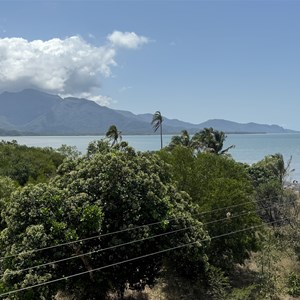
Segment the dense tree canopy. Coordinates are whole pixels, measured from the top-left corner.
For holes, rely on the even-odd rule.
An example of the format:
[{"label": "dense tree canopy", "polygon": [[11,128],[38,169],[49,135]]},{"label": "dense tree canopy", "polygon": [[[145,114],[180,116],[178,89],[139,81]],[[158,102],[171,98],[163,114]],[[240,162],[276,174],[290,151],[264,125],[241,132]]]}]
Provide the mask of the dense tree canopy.
[{"label": "dense tree canopy", "polygon": [[[203,212],[211,211],[212,212],[199,217],[204,221],[212,224],[206,226],[211,237],[220,235],[250,227],[259,223],[259,219],[256,213],[256,204],[253,200],[253,190],[251,183],[243,166],[232,159],[225,156],[219,156],[209,153],[201,153],[196,156],[193,153],[192,149],[178,146],[170,152],[166,150],[161,152],[161,157],[171,165],[171,172],[174,178],[178,183],[179,188],[187,192],[191,197],[192,201],[200,207]],[[237,262],[241,263],[249,256],[249,251],[257,249],[255,234],[255,230],[243,232],[230,236],[213,240],[211,244],[211,258],[214,263],[223,267],[232,267],[233,263]],[[230,207],[223,211],[223,207]],[[217,222],[214,221],[223,219],[223,221]],[[250,214],[245,214],[248,210]]]},{"label": "dense tree canopy", "polygon": [[65,156],[50,148],[46,148],[28,147],[24,145],[18,145],[16,141],[8,142],[2,141],[0,144],[0,175],[9,177],[17,182],[21,185],[24,185],[29,182],[34,183],[41,182],[45,182],[55,175],[57,167],[61,164]]},{"label": "dense tree canopy", "polygon": [[255,197],[260,208],[259,213],[265,222],[274,222],[274,221],[287,218],[287,211],[294,205],[296,200],[295,193],[291,193],[291,191],[285,188],[285,181],[289,173],[294,171],[290,169],[291,157],[286,163],[282,154],[277,153],[275,154],[266,156],[265,158],[258,162],[246,167],[252,181],[252,183],[255,188]]},{"label": "dense tree canopy", "polygon": [[[299,216],[291,213],[298,207],[296,193],[284,183],[289,170],[290,161],[285,162],[281,154],[270,155],[252,165],[241,164],[224,154],[228,149],[223,150],[223,143],[214,143],[226,137],[213,129],[192,136],[183,130],[181,136],[173,137],[170,146],[158,152],[137,152],[124,141],[104,139],[90,143],[86,155],[81,155],[75,148],[64,145],[57,150],[34,148],[19,145],[15,142],[1,142],[0,147],[1,162],[0,168],[0,294],[41,283],[41,286],[8,295],[6,299],[51,299],[58,293],[66,293],[72,299],[106,299],[108,293],[115,293],[121,300],[126,289],[143,290],[146,285],[153,286],[158,278],[163,278],[162,272],[170,272],[175,285],[179,278],[200,290],[196,297],[190,290],[182,299],[245,299],[237,297],[226,296],[230,288],[229,279],[237,264],[243,264],[251,252],[270,245],[260,243],[258,231],[264,223],[280,221],[272,230],[279,236],[285,234],[299,257]],[[207,134],[215,140],[213,144],[206,143],[202,137]],[[84,273],[79,276],[66,279],[69,275]],[[181,297],[187,291],[180,286]],[[55,283],[42,285],[52,280],[59,280]]]},{"label": "dense tree canopy", "polygon": [[[1,233],[0,245],[2,253],[6,255],[17,255],[2,264],[1,269],[6,272],[3,281],[7,289],[30,285],[111,264],[183,244],[193,243],[191,246],[173,253],[174,257],[180,256],[182,264],[177,267],[183,271],[186,266],[185,262],[196,265],[195,273],[204,268],[204,244],[200,241],[207,237],[202,229],[200,222],[192,218],[192,214],[197,208],[190,204],[188,195],[177,191],[173,185],[165,164],[155,155],[136,153],[130,148],[119,149],[109,147],[104,141],[101,151],[73,160],[67,160],[60,166],[57,177],[48,184],[41,184],[27,187],[14,193],[3,214],[6,227]],[[122,295],[126,285],[139,290],[146,284],[152,284],[160,272],[163,255],[157,255],[130,262],[61,283],[46,286],[18,294],[19,299],[39,299],[40,295],[54,295],[58,289],[73,291],[79,299],[97,299],[104,296],[107,291],[112,289],[117,291]],[[84,242],[33,253],[23,253],[29,250],[96,235],[102,235],[149,223],[158,223],[154,226],[146,226],[112,235],[101,237]],[[91,251],[96,253],[76,259],[20,273],[16,271],[39,264]],[[141,239],[146,240],[105,251],[98,251],[104,248]],[[175,234],[153,238],[151,236],[186,227],[186,229]]]}]

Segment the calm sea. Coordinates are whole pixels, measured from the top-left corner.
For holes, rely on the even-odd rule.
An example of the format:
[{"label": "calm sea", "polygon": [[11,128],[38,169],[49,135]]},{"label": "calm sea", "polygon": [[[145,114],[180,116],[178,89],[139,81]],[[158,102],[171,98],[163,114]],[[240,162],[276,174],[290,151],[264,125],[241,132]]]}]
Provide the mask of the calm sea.
[{"label": "calm sea", "polygon": [[[291,167],[296,170],[291,173],[290,180],[294,179],[300,181],[300,134],[229,134],[226,140],[225,147],[233,144],[236,148],[229,150],[235,160],[251,164],[264,158],[264,156],[271,154],[280,153],[282,154],[287,161],[292,155],[292,162]],[[0,137],[0,139],[8,141],[15,140],[20,144],[24,144],[28,146],[47,147],[57,148],[64,144],[72,146],[76,146],[79,151],[85,153],[88,145],[91,141],[103,138],[103,136],[23,136],[17,137]],[[141,151],[154,150],[158,150],[160,146],[160,140],[158,135],[137,135],[133,136],[123,136],[123,140],[127,141],[132,146],[136,149]],[[172,135],[164,135],[164,145],[166,145],[170,142]]]}]

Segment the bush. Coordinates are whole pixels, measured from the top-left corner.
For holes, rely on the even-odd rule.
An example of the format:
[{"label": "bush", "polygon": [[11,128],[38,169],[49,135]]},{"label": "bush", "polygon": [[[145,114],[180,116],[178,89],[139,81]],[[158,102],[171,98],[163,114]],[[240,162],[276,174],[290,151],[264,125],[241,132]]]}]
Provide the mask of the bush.
[{"label": "bush", "polygon": [[300,275],[296,274],[293,272],[291,273],[290,274],[288,280],[288,294],[295,297],[296,296],[300,296]]}]

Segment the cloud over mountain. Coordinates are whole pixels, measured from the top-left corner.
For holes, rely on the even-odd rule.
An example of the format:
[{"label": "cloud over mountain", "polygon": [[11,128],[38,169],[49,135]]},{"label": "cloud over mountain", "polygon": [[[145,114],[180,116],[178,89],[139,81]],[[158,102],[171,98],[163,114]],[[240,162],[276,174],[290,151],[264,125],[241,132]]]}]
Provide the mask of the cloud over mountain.
[{"label": "cloud over mountain", "polygon": [[77,35],[63,39],[56,38],[44,41],[40,40],[29,41],[22,38],[4,38],[0,39],[0,91],[16,91],[28,88],[36,88],[48,92],[58,94],[62,96],[68,96],[83,97],[95,100],[99,103],[107,105],[110,101],[109,97],[101,95],[101,83],[103,78],[111,76],[112,72],[112,67],[117,67],[116,58],[117,53],[115,46],[122,46],[131,49],[137,48],[146,42],[147,38],[138,36],[134,33],[124,33],[117,31],[108,36],[108,43],[102,46],[93,46]]}]

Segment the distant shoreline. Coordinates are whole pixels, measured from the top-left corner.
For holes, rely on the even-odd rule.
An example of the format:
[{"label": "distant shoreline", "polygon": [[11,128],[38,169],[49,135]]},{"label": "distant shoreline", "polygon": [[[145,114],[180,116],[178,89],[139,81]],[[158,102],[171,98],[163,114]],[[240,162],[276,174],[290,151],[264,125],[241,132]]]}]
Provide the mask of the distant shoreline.
[{"label": "distant shoreline", "polygon": [[[39,137],[37,136],[46,137],[46,136],[53,137],[63,137],[68,136],[72,137],[87,136],[85,137],[92,136],[105,136],[105,132],[101,133],[96,133],[76,134],[37,134],[31,133],[25,134],[27,133],[1,134],[0,132],[0,137],[32,137]],[[267,134],[265,135],[272,134],[299,134],[300,132],[300,131],[286,132],[271,132],[273,133],[267,132],[226,132],[226,131],[223,133],[228,134],[243,134],[247,135],[256,134]],[[124,133],[123,136],[152,136],[160,135],[157,133],[150,133],[146,134],[134,133]],[[175,133],[167,133],[162,135],[167,136],[180,135],[180,131]]]}]

